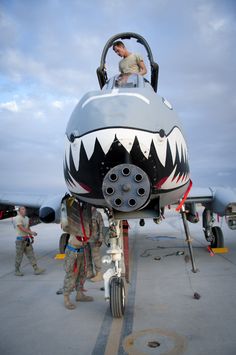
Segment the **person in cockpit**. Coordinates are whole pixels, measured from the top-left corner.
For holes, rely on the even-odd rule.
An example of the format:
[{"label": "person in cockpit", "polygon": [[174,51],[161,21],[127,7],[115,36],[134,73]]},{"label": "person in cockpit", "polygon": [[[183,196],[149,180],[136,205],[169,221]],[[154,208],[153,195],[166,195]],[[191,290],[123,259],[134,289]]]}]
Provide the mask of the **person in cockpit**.
[{"label": "person in cockpit", "polygon": [[144,62],[142,57],[138,54],[129,52],[122,41],[115,41],[113,45],[113,49],[116,54],[123,58],[119,63],[119,69],[121,73],[121,74],[125,74],[136,73],[143,76],[147,73],[147,70]]}]

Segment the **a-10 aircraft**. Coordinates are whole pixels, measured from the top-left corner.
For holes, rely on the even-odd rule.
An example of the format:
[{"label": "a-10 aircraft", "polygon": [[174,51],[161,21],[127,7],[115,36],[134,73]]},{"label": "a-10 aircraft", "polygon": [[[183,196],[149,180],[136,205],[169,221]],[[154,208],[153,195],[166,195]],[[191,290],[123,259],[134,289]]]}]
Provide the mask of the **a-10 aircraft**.
[{"label": "a-10 aircraft", "polygon": [[[192,264],[192,271],[196,272],[187,220],[193,223],[199,222],[196,204],[204,206],[202,218],[205,237],[212,247],[223,247],[224,241],[221,228],[214,225],[213,213],[224,216],[230,229],[236,229],[236,196],[232,190],[208,188],[204,189],[191,189],[191,185],[187,146],[178,117],[171,105],[166,99],[157,95],[159,65],[154,62],[150,47],[143,37],[135,33],[120,33],[109,39],[103,50],[97,74],[101,90],[90,92],[83,96],[75,108],[67,125],[64,164],[64,176],[70,194],[46,197],[24,195],[23,199],[15,195],[0,194],[0,219],[15,215],[14,205],[24,205],[28,207],[28,214],[39,217],[40,221],[47,223],[57,222],[66,225],[69,216],[68,205],[74,204],[74,214],[79,203],[87,203],[104,209],[109,219],[109,247],[106,261],[114,266],[104,273],[105,297],[110,299],[111,316],[120,317],[124,314],[125,298],[123,277],[125,265],[123,245],[123,232],[126,227],[123,221],[135,218],[140,219],[140,225],[144,224],[145,218],[152,218],[156,222],[160,220],[166,205],[175,205],[182,216]],[[117,39],[136,39],[146,49],[151,71],[150,83],[138,74],[118,75],[108,78],[105,64],[108,51]],[[69,236],[63,233],[60,241],[61,247],[65,248],[65,240]]]}]

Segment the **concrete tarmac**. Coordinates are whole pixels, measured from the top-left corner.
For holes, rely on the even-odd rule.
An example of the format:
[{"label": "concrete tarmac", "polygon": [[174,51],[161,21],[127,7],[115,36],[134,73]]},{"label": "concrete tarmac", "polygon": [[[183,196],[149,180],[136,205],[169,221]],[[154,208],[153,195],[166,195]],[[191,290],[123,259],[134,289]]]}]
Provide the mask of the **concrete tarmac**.
[{"label": "concrete tarmac", "polygon": [[[45,274],[36,276],[25,256],[22,265],[23,277],[14,276],[15,234],[11,220],[0,221],[0,355],[88,355],[145,354],[236,355],[236,231],[229,230],[224,221],[220,221],[225,237],[225,244],[229,249],[229,253],[210,256],[200,223],[190,226],[196,264],[199,271],[195,274],[191,272],[191,264],[186,258],[188,251],[185,241],[184,232],[180,216],[172,211],[167,211],[165,220],[159,225],[154,224],[152,220],[147,220],[144,227],[140,227],[138,221],[130,221],[130,247],[132,251],[130,268],[131,281],[126,290],[126,309],[123,319],[111,319],[109,304],[104,301],[104,293],[99,289],[103,286],[102,282],[94,283],[87,281],[85,285],[88,294],[94,297],[94,302],[78,303],[76,310],[68,310],[63,307],[63,295],[57,295],[56,291],[62,287],[64,278],[63,261],[53,259],[58,251],[58,244],[61,231],[59,226],[41,224],[32,228],[39,234],[35,239],[34,248],[40,267],[46,268]],[[195,291],[201,296],[198,300],[193,297]],[[73,300],[76,293],[72,293]]]}]

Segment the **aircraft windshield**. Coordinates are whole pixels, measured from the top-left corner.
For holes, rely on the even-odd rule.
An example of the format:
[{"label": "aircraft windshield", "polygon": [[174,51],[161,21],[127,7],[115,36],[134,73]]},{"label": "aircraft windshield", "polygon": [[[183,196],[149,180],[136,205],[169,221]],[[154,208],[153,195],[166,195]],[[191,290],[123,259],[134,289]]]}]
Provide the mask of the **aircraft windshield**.
[{"label": "aircraft windshield", "polygon": [[115,80],[115,87],[120,88],[120,87],[125,88],[133,88],[138,86],[138,76],[133,74],[120,74]]},{"label": "aircraft windshield", "polygon": [[143,87],[145,86],[143,77],[137,74],[119,74],[121,75],[116,75],[116,76],[112,78],[107,82],[106,89],[123,88],[138,88]]}]

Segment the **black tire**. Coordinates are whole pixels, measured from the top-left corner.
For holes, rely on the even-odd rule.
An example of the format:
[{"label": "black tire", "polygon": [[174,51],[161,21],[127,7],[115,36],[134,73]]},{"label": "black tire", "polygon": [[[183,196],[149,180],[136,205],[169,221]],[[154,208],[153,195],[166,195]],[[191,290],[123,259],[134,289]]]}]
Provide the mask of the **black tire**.
[{"label": "black tire", "polygon": [[65,252],[66,246],[67,246],[70,235],[66,233],[63,233],[60,238],[59,246],[59,250],[61,254],[64,254]]},{"label": "black tire", "polygon": [[110,307],[111,313],[114,318],[120,318],[124,315],[125,305],[125,293],[124,282],[122,278],[120,277],[115,276],[111,278],[110,283]]},{"label": "black tire", "polygon": [[224,240],[223,233],[220,227],[216,226],[212,227],[212,232],[214,237],[211,243],[211,248],[223,248],[224,246]]}]

